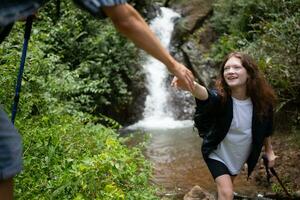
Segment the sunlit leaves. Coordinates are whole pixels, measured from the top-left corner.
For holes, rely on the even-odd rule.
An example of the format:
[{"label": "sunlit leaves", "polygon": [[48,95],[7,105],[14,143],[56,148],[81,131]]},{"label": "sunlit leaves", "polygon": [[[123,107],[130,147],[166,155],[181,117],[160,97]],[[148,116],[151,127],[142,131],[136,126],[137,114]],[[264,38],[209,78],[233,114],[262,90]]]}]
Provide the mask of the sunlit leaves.
[{"label": "sunlit leaves", "polygon": [[[19,175],[16,181],[17,195],[18,199],[109,199],[157,199],[154,195],[154,189],[148,183],[150,172],[150,167],[149,163],[145,161],[140,150],[136,148],[128,149],[120,143],[115,132],[100,125],[96,125],[92,123],[81,122],[74,117],[67,115],[48,115],[44,116],[36,117],[21,123],[18,120],[17,125],[21,127],[20,130],[23,134],[24,148],[24,172]],[[89,121],[94,121],[86,115]]]}]

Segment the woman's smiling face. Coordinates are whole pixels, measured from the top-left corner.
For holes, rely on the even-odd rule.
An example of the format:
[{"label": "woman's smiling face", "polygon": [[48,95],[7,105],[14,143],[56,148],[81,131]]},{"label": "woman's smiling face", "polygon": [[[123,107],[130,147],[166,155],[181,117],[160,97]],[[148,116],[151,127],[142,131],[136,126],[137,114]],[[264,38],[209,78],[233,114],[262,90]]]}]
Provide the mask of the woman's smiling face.
[{"label": "woman's smiling face", "polygon": [[226,82],[228,86],[232,89],[239,88],[239,87],[246,88],[246,83],[248,78],[248,74],[246,69],[244,68],[240,59],[236,57],[232,56],[227,61],[224,66],[224,70],[223,75]]}]

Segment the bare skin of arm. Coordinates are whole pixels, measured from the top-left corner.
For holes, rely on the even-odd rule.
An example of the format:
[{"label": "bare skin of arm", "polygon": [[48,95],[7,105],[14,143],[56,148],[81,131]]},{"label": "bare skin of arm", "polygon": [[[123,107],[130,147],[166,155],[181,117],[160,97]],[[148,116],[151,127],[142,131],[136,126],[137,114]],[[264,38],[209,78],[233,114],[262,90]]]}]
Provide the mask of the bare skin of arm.
[{"label": "bare skin of arm", "polygon": [[189,70],[183,65],[179,63],[169,54],[167,50],[163,47],[158,39],[144,20],[140,15],[133,7],[128,4],[122,4],[116,6],[108,7],[104,7],[103,9],[106,15],[111,19],[115,26],[117,30],[129,39],[134,42],[136,46],[144,50],[151,55],[166,65],[168,69],[171,73],[179,78],[189,91],[192,91],[194,88],[194,77],[191,71]]},{"label": "bare skin of arm", "polygon": [[[194,89],[191,91],[190,91],[192,95],[196,98],[200,100],[206,100],[208,98],[208,94],[207,89],[203,86],[195,82],[194,83]],[[187,91],[189,91],[189,90],[183,82],[176,77],[174,77],[172,81],[171,86]]]},{"label": "bare skin of arm", "polygon": [[275,159],[278,157],[274,154],[273,148],[272,150],[271,139],[272,138],[268,137],[264,140],[264,143],[265,153],[267,157],[269,162],[268,161],[268,166],[269,168],[274,167],[275,163]]}]

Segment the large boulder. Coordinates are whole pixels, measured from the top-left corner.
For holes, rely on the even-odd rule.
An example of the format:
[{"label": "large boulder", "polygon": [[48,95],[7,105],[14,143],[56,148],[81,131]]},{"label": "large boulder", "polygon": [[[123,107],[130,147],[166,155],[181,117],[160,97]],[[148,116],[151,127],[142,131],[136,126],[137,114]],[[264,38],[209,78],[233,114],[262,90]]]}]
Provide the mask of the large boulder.
[{"label": "large boulder", "polygon": [[177,1],[173,0],[175,1],[170,1],[169,6],[173,9],[180,13],[182,17],[176,24],[174,33],[177,33],[173,36],[175,40],[180,40],[185,36],[188,34],[191,34],[203,25],[204,21],[209,17],[211,16],[212,12],[212,0],[199,0],[181,1],[177,0]]},{"label": "large boulder", "polygon": [[178,20],[176,22],[174,30],[172,37],[172,46],[171,53],[175,58],[183,63],[191,69],[198,80],[202,84],[206,86],[212,86],[213,80],[215,79],[217,72],[216,67],[215,69],[216,64],[205,58],[204,54],[210,49],[211,45],[216,39],[216,35],[207,21],[207,19],[211,16],[213,7],[212,4],[212,0],[192,0],[188,1],[178,0],[171,0],[167,2],[170,7],[181,13],[182,17]]},{"label": "large boulder", "polygon": [[189,66],[192,70],[194,74],[198,79],[199,83],[203,84],[205,86],[209,87],[211,86],[214,79],[216,78],[217,70],[212,62],[204,57],[202,52],[198,46],[198,44],[192,41],[188,41],[181,46],[181,50],[184,56],[185,61]]}]

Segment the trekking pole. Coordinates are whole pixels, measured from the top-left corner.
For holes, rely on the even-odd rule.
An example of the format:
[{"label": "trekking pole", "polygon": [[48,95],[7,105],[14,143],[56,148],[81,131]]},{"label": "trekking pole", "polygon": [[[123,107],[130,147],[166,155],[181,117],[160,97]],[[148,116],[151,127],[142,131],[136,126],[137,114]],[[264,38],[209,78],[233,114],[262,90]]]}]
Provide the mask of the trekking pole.
[{"label": "trekking pole", "polygon": [[31,30],[32,28],[33,16],[28,16],[30,17],[27,17],[25,28],[24,39],[22,52],[20,65],[17,80],[15,94],[12,111],[12,115],[11,120],[14,125],[16,115],[17,113],[17,109],[20,95],[22,78],[25,64],[26,56],[27,52],[28,44],[30,37]]},{"label": "trekking pole", "polygon": [[269,168],[268,165],[268,159],[266,155],[265,154],[262,156],[264,165],[266,170],[267,175],[267,179],[268,183],[270,183],[270,179],[271,177],[270,173],[271,171],[272,175],[274,175],[278,181],[280,185],[288,197],[292,197],[291,196],[288,191],[285,187],[280,179],[277,174],[274,168],[274,167]]}]

